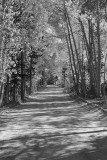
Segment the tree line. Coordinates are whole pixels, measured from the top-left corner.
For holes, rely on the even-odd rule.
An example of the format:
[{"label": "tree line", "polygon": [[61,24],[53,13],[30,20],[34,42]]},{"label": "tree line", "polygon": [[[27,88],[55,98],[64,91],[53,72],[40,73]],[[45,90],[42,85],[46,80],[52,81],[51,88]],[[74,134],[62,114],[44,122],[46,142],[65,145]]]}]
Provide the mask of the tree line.
[{"label": "tree line", "polygon": [[[106,50],[106,35],[107,29],[106,6],[107,4],[105,0],[78,0],[56,0],[52,1],[47,0],[43,1],[33,0],[32,1],[28,0],[1,0],[0,3],[0,70],[0,106],[10,102],[10,101],[15,102],[18,98],[22,101],[24,101],[26,95],[32,94],[32,91],[36,91],[39,87],[45,85],[47,77],[55,75],[60,76],[64,82],[64,84],[67,78],[69,82],[69,88],[74,88],[77,95],[84,97],[101,97],[101,88],[102,84],[106,81],[106,61],[107,57]],[[63,58],[62,52],[64,56],[68,57],[68,59]],[[56,53],[51,55],[53,49]]]},{"label": "tree line", "polygon": [[101,95],[101,84],[105,82],[106,78],[106,37],[105,39],[107,22],[106,19],[106,7],[107,3],[106,1],[94,0],[87,0],[89,1],[82,0],[78,1],[74,0],[70,1],[63,0],[58,4],[56,4],[56,8],[58,12],[60,22],[59,22],[62,29],[63,36],[65,36],[66,44],[68,49],[69,59],[69,66],[71,71],[72,77],[73,85],[77,94],[83,97],[100,97]]},{"label": "tree line", "polygon": [[[0,18],[1,23],[0,30],[1,28],[0,50],[0,62],[1,60],[0,67],[0,106],[1,106],[10,102],[15,102],[19,99],[18,98],[22,101],[24,101],[26,95],[27,95],[31,94],[33,90],[37,90],[37,88],[45,84],[44,73],[45,71],[42,63],[39,63],[40,70],[38,70],[37,64],[38,62],[41,58],[48,45],[48,41],[46,39],[44,42],[44,38],[41,32],[43,32],[42,25],[39,19],[42,18],[43,14],[41,13],[42,9],[39,2],[36,6],[36,1],[32,2],[25,0],[27,1],[17,1],[13,0],[7,1],[9,0],[3,0],[0,5],[1,9],[1,13]],[[43,62],[43,57],[42,60]],[[39,83],[37,84],[34,83]]]}]

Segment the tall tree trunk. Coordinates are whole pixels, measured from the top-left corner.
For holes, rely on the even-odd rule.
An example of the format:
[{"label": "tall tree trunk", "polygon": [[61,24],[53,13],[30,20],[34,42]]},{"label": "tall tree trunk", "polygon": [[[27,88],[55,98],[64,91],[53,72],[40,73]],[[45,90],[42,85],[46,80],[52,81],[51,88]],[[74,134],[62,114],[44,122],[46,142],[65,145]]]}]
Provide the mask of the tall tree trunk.
[{"label": "tall tree trunk", "polygon": [[98,68],[97,73],[97,81],[98,79],[97,84],[97,96],[100,97],[100,89],[101,75],[101,48],[100,35],[100,23],[99,10],[99,0],[98,0],[97,5],[97,32],[98,46],[98,66],[97,70]]},{"label": "tall tree trunk", "polygon": [[21,51],[21,100],[23,103],[24,99],[24,77],[25,79],[24,74],[24,53],[25,52]]},{"label": "tall tree trunk", "polygon": [[5,83],[4,85],[4,79],[6,79],[6,73],[5,75],[6,67],[6,57],[7,59],[5,49],[6,49],[7,39],[6,30],[5,32],[6,24],[5,19],[6,15],[5,6],[6,0],[2,0],[3,15],[2,20],[3,18],[3,23],[2,28],[3,26],[3,36],[1,44],[0,56],[1,60],[2,60],[0,65],[1,77],[1,93],[0,102],[0,106],[3,104],[4,92]]},{"label": "tall tree trunk", "polygon": [[9,103],[9,76],[7,74],[7,78],[6,89],[6,103]]},{"label": "tall tree trunk", "polygon": [[[86,49],[88,54],[87,53],[87,58],[89,66],[90,83],[92,89],[93,89],[92,85],[94,85],[96,91],[96,80],[97,82],[96,78],[96,74],[97,74],[94,66],[93,59],[93,52],[92,45],[92,41],[91,37],[92,39],[91,35],[92,37],[91,33],[92,35],[91,30],[92,32],[91,28],[92,26],[90,24],[90,20],[89,23],[89,44],[88,41],[85,31],[84,26],[80,18],[79,19],[79,20],[81,27],[84,38],[84,41],[86,45]],[[96,94],[95,92],[94,94]]]},{"label": "tall tree trunk", "polygon": [[16,99],[16,81],[15,74],[13,74],[13,79],[14,83],[13,90],[13,100],[15,103]]},{"label": "tall tree trunk", "polygon": [[[95,67],[96,77],[97,75],[97,60],[96,51],[94,39],[94,31],[92,21],[91,23],[91,37],[92,45],[93,49],[92,47],[93,51],[93,54],[95,63]],[[97,84],[97,79],[96,82]]]},{"label": "tall tree trunk", "polygon": [[76,56],[78,64],[79,67],[78,67],[80,75],[82,76],[81,71],[81,67],[79,59],[78,52],[75,39],[74,35],[71,24],[70,19],[66,8],[65,6],[66,16],[68,20],[68,22],[70,29],[70,30],[72,37],[74,45]]},{"label": "tall tree trunk", "polygon": [[94,85],[94,77],[92,65],[93,59],[92,45],[92,43],[91,36],[92,38],[91,34],[92,36],[91,30],[92,32],[91,27],[91,21],[89,18],[88,22],[89,30],[89,55],[88,53],[89,57],[88,63],[89,67],[90,81],[90,88],[92,92]]},{"label": "tall tree trunk", "polygon": [[74,73],[72,61],[70,49],[68,37],[67,38],[66,32],[65,34],[67,45],[69,56],[69,60],[70,66],[72,73],[73,78],[74,86],[76,86],[76,82]]},{"label": "tall tree trunk", "polygon": [[32,62],[33,58],[31,54],[30,65],[30,83],[29,94],[33,93],[32,92]]},{"label": "tall tree trunk", "polygon": [[106,54],[104,64],[104,83],[106,79],[106,66],[107,56],[107,52]]},{"label": "tall tree trunk", "polygon": [[4,93],[4,89],[5,85],[2,81],[1,83],[1,89],[0,94],[1,92],[0,99],[0,106],[4,105],[3,104]]},{"label": "tall tree trunk", "polygon": [[[70,35],[70,30],[68,22],[66,15],[66,14],[65,12],[66,22],[68,34],[68,38],[70,46],[70,49],[71,51],[73,64],[76,77],[76,84],[78,84],[78,76],[76,68],[75,59],[73,48]],[[64,4],[64,9],[65,7],[65,2]]]}]

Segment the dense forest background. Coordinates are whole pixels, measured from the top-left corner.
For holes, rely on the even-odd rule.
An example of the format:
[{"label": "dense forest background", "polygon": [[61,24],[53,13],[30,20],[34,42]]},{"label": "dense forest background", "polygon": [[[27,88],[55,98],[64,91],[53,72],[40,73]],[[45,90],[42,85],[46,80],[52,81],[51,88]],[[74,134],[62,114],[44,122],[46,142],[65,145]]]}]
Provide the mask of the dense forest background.
[{"label": "dense forest background", "polygon": [[107,13],[106,9],[107,1],[105,0],[0,0],[0,106],[1,106],[10,102],[24,101],[26,96],[33,94],[39,89],[46,86],[47,84],[51,84],[55,83],[56,76],[58,77],[57,84],[62,86],[66,88],[68,92],[72,92],[76,94],[85,98],[92,98],[101,96],[101,89],[103,95],[106,82],[106,73],[107,69],[106,65],[107,53]]}]

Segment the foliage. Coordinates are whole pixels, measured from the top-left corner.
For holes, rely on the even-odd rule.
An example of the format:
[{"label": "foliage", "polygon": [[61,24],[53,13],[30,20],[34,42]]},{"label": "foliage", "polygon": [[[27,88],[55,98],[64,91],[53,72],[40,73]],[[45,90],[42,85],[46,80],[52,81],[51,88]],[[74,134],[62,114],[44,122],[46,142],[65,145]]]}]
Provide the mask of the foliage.
[{"label": "foliage", "polygon": [[[80,95],[84,97],[98,97],[101,95],[100,90],[101,85],[106,79],[106,49],[107,51],[106,44],[107,25],[106,8],[106,2],[98,0],[83,0],[79,1],[75,0],[69,1],[71,0],[44,0],[46,1],[40,0],[21,0],[4,0],[0,5],[0,74],[0,88],[1,92],[0,99],[0,104],[1,106],[4,102],[15,101],[17,100],[17,94],[23,102],[26,95],[30,94],[34,92],[41,86],[46,85],[46,82],[50,83],[54,83],[54,77],[58,76],[58,80],[65,86],[71,90],[71,86],[73,86],[73,89],[77,95]],[[64,68],[67,70],[63,72]]]}]

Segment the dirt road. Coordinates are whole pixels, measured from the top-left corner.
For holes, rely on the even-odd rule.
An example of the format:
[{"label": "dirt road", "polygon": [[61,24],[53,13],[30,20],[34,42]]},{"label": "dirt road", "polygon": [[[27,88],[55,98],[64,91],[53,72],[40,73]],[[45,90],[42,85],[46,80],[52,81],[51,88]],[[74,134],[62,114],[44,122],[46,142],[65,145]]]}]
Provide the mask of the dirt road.
[{"label": "dirt road", "polygon": [[63,89],[55,86],[48,86],[47,88],[30,97],[27,102],[14,108],[10,109],[1,109],[0,112],[0,160],[106,160],[107,158],[107,115],[93,105],[88,105],[84,102],[80,102],[76,100],[71,100],[67,94],[63,93]]}]

